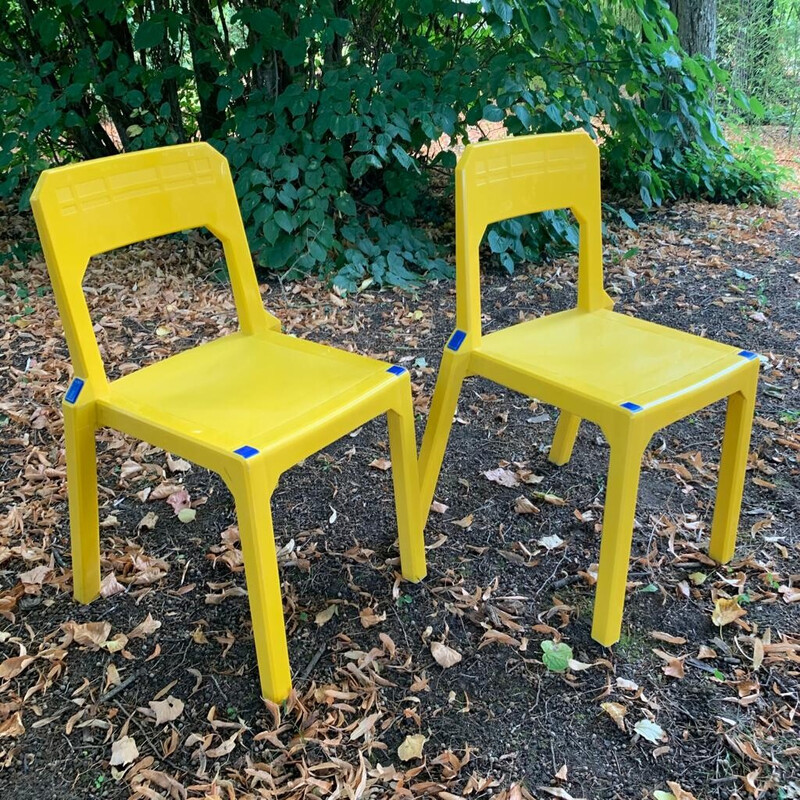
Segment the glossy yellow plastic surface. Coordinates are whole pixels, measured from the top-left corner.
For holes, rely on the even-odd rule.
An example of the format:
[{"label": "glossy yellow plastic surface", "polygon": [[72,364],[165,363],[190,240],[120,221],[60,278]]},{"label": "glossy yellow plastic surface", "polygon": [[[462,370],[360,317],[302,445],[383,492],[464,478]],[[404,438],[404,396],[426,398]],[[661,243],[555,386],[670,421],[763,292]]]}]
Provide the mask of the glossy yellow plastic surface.
[{"label": "glossy yellow plastic surface", "polygon": [[[291,681],[269,497],[283,471],[378,415],[387,413],[403,577],[414,582],[423,578],[426,572],[410,380],[405,369],[280,333],[278,319],[264,311],[226,159],[206,144],[190,144],[116,156],[43,172],[31,201],[76,374],[63,403],[75,597],[84,604],[99,595],[100,579],[95,430],[106,425],[159,446],[220,474],[235,499],[263,695],[277,703],[289,696]],[[174,356],[111,382],[107,380],[81,285],[90,257],[144,239],[198,227],[206,227],[223,243],[241,331]]]},{"label": "glossy yellow plastic surface", "polygon": [[[603,288],[599,151],[589,135],[582,131],[515,138],[468,145],[456,168],[456,236],[457,326],[445,347],[420,455],[423,519],[427,520],[463,380],[477,374],[561,409],[549,459],[560,466],[569,460],[582,418],[599,424],[611,447],[592,636],[603,645],[615,644],[620,635],[641,461],[650,438],[659,429],[727,396],[729,400],[709,552],[716,561],[727,562],[734,553],[760,361],[752,353],[615,312]],[[488,224],[519,215],[570,208],[580,225],[577,307],[484,335],[481,326],[479,246]]]}]

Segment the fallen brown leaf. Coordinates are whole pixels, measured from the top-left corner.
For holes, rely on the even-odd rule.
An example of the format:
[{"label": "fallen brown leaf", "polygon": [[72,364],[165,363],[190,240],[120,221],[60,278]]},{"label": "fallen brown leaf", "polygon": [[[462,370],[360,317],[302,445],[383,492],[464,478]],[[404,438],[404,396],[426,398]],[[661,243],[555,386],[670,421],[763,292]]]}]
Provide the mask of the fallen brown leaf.
[{"label": "fallen brown leaf", "polygon": [[667,785],[672,793],[675,797],[675,800],[697,800],[691,792],[683,789],[679,783],[672,781],[667,781]]},{"label": "fallen brown leaf", "polygon": [[363,628],[370,628],[386,620],[386,611],[381,614],[377,614],[370,606],[360,611],[360,621]]},{"label": "fallen brown leaf", "polygon": [[605,702],[600,705],[603,711],[610,716],[620,730],[625,731],[624,718],[628,711],[627,707],[622,704],[614,702]]},{"label": "fallen brown leaf", "polygon": [[331,604],[315,615],[315,625],[321,626],[330,621],[335,614],[338,614],[338,605],[334,604]]},{"label": "fallen brown leaf", "polygon": [[37,657],[26,654],[9,658],[0,663],[0,679],[9,679],[19,676]]},{"label": "fallen brown leaf", "polygon": [[128,639],[145,638],[153,633],[161,627],[161,622],[152,618],[152,616],[149,612],[144,621],[138,625],[127,635]]},{"label": "fallen brown leaf", "polygon": [[519,514],[534,514],[539,513],[539,508],[534,505],[529,499],[521,495],[515,499],[514,506],[515,512]]},{"label": "fallen brown leaf", "polygon": [[747,611],[740,606],[736,598],[717,598],[714,603],[714,609],[712,613],[712,622],[716,625],[720,627],[727,625],[733,622],[737,619],[746,615]]},{"label": "fallen brown leaf", "polygon": [[0,738],[17,738],[25,733],[25,729],[22,721],[21,712],[17,711],[0,724]]},{"label": "fallen brown leaf", "polygon": [[519,485],[519,480],[516,473],[503,467],[499,467],[495,469],[486,471],[481,474],[490,481],[505,487],[512,488]]},{"label": "fallen brown leaf", "polygon": [[184,707],[184,702],[170,694],[166,699],[159,701],[150,701],[149,705],[156,715],[156,724],[159,725],[175,720],[183,713]]},{"label": "fallen brown leaf", "polygon": [[457,651],[439,642],[433,641],[430,646],[431,652],[436,662],[443,668],[449,668],[462,661],[462,655]]},{"label": "fallen brown leaf", "polygon": [[69,621],[62,625],[62,629],[79,645],[97,648],[101,647],[109,638],[111,631],[111,625],[108,621],[98,622],[92,622],[80,624],[73,621]]},{"label": "fallen brown leaf", "polygon": [[111,766],[123,766],[133,762],[140,755],[134,738],[130,736],[124,736],[112,744],[112,754],[109,762]]},{"label": "fallen brown leaf", "polygon": [[676,636],[660,631],[650,631],[649,636],[654,639],[668,643],[678,645],[682,645],[687,643],[686,637]]},{"label": "fallen brown leaf", "polygon": [[408,735],[400,745],[397,750],[398,756],[402,761],[409,761],[415,759],[422,758],[423,747],[428,738],[421,734],[414,735]]}]

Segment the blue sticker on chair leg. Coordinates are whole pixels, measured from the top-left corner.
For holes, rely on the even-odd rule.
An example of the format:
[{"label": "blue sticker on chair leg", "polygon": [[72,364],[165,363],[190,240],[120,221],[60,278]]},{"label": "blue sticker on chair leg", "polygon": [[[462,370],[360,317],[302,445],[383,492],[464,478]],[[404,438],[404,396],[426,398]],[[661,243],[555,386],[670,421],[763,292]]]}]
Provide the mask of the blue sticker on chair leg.
[{"label": "blue sticker on chair leg", "polygon": [[757,358],[758,354],[751,351],[743,350],[738,353],[739,356],[744,358],[748,360],[752,360]]},{"label": "blue sticker on chair leg", "polygon": [[258,454],[259,452],[257,449],[247,445],[245,445],[233,451],[237,454],[241,456],[246,459]]},{"label": "blue sticker on chair leg", "polygon": [[621,404],[621,407],[626,409],[635,413],[643,410],[642,406],[632,402],[626,402]]},{"label": "blue sticker on chair leg", "polygon": [[463,343],[466,337],[466,332],[456,329],[447,344],[447,348],[453,351],[458,351]]},{"label": "blue sticker on chair leg", "polygon": [[65,395],[65,402],[72,404],[76,402],[85,383],[83,379],[79,378],[74,378],[69,387]]},{"label": "blue sticker on chair leg", "polygon": [[407,371],[404,367],[397,365],[393,365],[386,370],[387,372],[398,376],[403,374]]}]

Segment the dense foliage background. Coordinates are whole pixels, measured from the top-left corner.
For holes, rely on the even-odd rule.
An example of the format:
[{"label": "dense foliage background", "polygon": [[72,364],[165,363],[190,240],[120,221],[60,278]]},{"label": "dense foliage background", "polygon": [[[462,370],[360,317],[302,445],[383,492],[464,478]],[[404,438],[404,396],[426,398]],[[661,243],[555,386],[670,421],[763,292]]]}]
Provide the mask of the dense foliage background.
[{"label": "dense foliage background", "polygon": [[[251,245],[260,265],[288,277],[321,273],[349,291],[371,282],[409,286],[423,274],[442,275],[448,268],[437,252],[434,233],[452,218],[447,202],[456,155],[434,143],[503,126],[510,135],[585,127],[601,139],[606,189],[624,221],[634,224],[623,208],[686,196],[775,202],[778,172],[764,152],[746,148],[732,154],[722,135],[714,103],[729,77],[713,61],[685,54],[676,35],[676,21],[665,0],[483,0],[474,3],[449,0],[154,0],[14,0],[0,16],[0,198],[16,196],[24,206],[38,172],[51,164],[202,138],[218,147],[230,160]],[[566,215],[502,222],[489,238],[490,246],[507,269],[560,241],[574,242],[577,234]],[[753,110],[741,93],[729,90],[725,98],[745,113]]]},{"label": "dense foliage background", "polygon": [[800,2],[796,0],[720,0],[718,11],[719,18],[717,52],[719,63],[730,72],[733,85],[744,92],[758,98],[766,111],[761,117],[767,121],[789,125],[791,135],[797,123],[800,109]]}]

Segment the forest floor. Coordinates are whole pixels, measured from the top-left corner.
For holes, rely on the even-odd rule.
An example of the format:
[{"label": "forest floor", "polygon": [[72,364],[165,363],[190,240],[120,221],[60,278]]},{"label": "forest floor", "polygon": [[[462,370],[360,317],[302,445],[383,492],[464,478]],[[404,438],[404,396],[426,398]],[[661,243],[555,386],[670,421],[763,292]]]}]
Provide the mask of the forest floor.
[{"label": "forest floor", "polygon": [[[790,198],[779,209],[682,204],[643,217],[638,231],[618,230],[605,246],[606,284],[619,310],[761,353],[762,373],[735,561],[722,569],[706,556],[724,409],[715,405],[658,434],[645,455],[621,641],[604,650],[590,636],[608,446],[595,426],[583,424],[571,463],[558,469],[546,461],[556,410],[477,378],[465,385],[426,534],[429,577],[415,586],[399,580],[386,426],[373,421],[284,475],[272,500],[295,694],[281,709],[261,701],[233,502],[217,476],[107,429],[97,435],[104,596],[86,607],[72,601],[61,400],[72,373],[42,257],[0,264],[0,788],[16,798],[418,798],[610,798],[790,800],[800,795],[800,208]],[[209,279],[220,251],[199,235],[141,244],[91,262],[88,301],[111,377],[236,329],[229,287]],[[372,290],[344,300],[314,281],[287,286],[263,284],[263,300],[291,333],[402,364],[411,371],[421,436],[443,344],[454,326],[454,284],[427,285],[416,294]],[[575,301],[573,259],[504,272],[487,270],[483,294],[487,330],[568,307]],[[0,250],[31,236],[31,220],[8,209],[0,216]],[[573,656],[566,673],[550,672],[541,659],[546,641],[569,644]],[[174,513],[187,494],[197,516],[184,524]],[[796,168],[800,149],[779,140],[781,158]],[[723,627],[711,619],[728,607]]]}]

